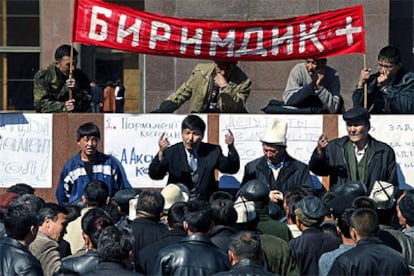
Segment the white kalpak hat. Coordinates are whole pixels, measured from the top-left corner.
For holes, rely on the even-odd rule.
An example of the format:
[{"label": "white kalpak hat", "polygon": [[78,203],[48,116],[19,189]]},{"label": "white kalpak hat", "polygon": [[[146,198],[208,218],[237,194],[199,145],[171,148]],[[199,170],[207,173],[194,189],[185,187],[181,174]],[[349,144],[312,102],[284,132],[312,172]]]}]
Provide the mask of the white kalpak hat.
[{"label": "white kalpak hat", "polygon": [[287,125],[285,121],[276,118],[271,120],[269,122],[266,130],[263,137],[260,141],[263,143],[272,144],[280,146],[286,146],[286,139]]}]

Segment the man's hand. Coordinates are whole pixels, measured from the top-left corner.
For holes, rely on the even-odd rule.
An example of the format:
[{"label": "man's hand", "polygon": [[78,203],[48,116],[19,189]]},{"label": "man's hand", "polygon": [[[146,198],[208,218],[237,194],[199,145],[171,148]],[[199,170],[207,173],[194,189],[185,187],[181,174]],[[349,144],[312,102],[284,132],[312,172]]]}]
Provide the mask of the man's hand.
[{"label": "man's hand", "polygon": [[317,147],[317,152],[319,156],[323,155],[323,152],[329,143],[329,141],[327,137],[323,134],[319,137]]},{"label": "man's hand", "polygon": [[389,72],[388,70],[384,70],[384,72],[380,72],[379,77],[378,75],[377,80],[378,86],[383,86],[387,85],[387,84],[389,81]]},{"label": "man's hand", "polygon": [[283,201],[284,195],[283,197],[283,193],[277,190],[271,190],[269,193],[269,197],[270,201],[277,203],[279,200],[282,201]]},{"label": "man's hand", "polygon": [[161,161],[164,153],[166,149],[170,146],[170,142],[169,142],[167,137],[165,137],[165,131],[161,136],[158,142],[159,148],[158,157]]},{"label": "man's hand", "polygon": [[66,111],[67,110],[69,112],[73,111],[75,107],[75,100],[73,99],[71,99],[65,102]]},{"label": "man's hand", "polygon": [[215,79],[214,77],[215,84],[221,88],[227,86],[228,83],[225,77],[223,76],[225,75],[220,74],[216,74]]},{"label": "man's hand", "polygon": [[70,78],[66,80],[66,87],[69,89],[73,89],[75,88],[77,83],[76,84],[76,80],[72,78]]},{"label": "man's hand", "polygon": [[316,70],[315,73],[314,78],[315,86],[316,90],[318,90],[323,86],[324,82],[325,74],[324,70]]},{"label": "man's hand", "polygon": [[361,89],[367,81],[368,80],[371,73],[371,68],[365,68],[361,70],[359,79],[358,83],[357,88]]},{"label": "man's hand", "polygon": [[234,137],[232,132],[228,129],[228,131],[225,135],[225,143],[228,145],[233,145],[234,141]]}]

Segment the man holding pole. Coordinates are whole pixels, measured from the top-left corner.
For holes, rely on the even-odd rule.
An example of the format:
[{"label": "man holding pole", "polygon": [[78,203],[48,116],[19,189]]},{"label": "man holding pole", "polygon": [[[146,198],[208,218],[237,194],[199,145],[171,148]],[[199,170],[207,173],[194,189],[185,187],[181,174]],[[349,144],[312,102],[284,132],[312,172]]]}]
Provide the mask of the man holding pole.
[{"label": "man holding pole", "polygon": [[[379,51],[378,58],[378,72],[371,74],[371,68],[365,68],[361,70],[360,77],[355,91],[352,96],[354,107],[358,106],[367,108],[371,114],[393,113],[397,114],[406,113],[414,113],[414,73],[402,67],[401,57],[398,49],[392,46],[386,46]],[[363,100],[366,95],[366,102]]]},{"label": "man holding pole", "polygon": [[55,62],[40,69],[34,76],[34,105],[36,112],[46,113],[57,112],[86,112],[90,107],[90,82],[85,74],[80,70],[76,68],[78,52],[69,45],[64,44],[58,47],[55,52]]}]

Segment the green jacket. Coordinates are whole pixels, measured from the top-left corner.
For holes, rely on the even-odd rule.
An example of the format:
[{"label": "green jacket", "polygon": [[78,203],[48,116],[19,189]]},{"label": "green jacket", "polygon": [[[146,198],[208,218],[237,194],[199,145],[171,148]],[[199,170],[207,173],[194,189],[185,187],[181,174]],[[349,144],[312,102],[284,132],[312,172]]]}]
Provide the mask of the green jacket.
[{"label": "green jacket", "polygon": [[[54,63],[44,67],[37,72],[34,77],[34,105],[36,112],[46,113],[57,112],[66,112],[65,102],[69,99],[69,93],[65,83],[68,78],[59,72]],[[72,91],[73,98],[75,99],[75,107],[74,112],[86,112],[90,107],[90,103],[91,97],[89,92],[90,90],[90,83],[86,75],[80,70],[76,69],[73,73],[73,77],[77,83],[77,88]]]},{"label": "green jacket", "polygon": [[[212,79],[214,67],[214,63],[207,64],[199,64],[195,67],[187,81],[183,83],[179,89],[168,97],[165,101],[172,101],[179,107],[184,103],[191,98],[190,107],[190,113],[201,113],[206,112],[208,105],[211,88],[213,81]],[[243,71],[238,67],[236,67],[233,72],[227,86],[220,88],[218,98],[219,109],[221,113],[246,113],[246,102],[249,95],[251,82]]]},{"label": "green jacket", "polygon": [[261,234],[260,237],[263,250],[264,251],[268,270],[278,275],[295,276],[300,276],[299,269],[290,249],[288,243],[284,240],[275,236],[267,234]]}]

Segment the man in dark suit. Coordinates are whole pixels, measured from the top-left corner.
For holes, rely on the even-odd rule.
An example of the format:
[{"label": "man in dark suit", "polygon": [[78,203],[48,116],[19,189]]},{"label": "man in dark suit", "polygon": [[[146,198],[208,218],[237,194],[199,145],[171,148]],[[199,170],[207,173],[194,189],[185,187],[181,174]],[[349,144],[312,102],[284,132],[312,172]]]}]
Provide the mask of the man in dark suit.
[{"label": "man in dark suit", "polygon": [[218,190],[218,183],[216,180],[214,172],[217,168],[220,172],[234,174],[239,170],[240,164],[239,156],[234,146],[234,136],[230,131],[225,137],[225,141],[228,146],[228,156],[225,157],[220,146],[202,142],[206,126],[203,120],[199,117],[195,115],[189,115],[183,120],[181,128],[182,132],[182,142],[176,144],[170,147],[169,141],[163,134],[159,140],[159,151],[155,156],[149,167],[149,176],[153,179],[163,179],[168,172],[168,179],[167,183],[181,183],[187,186],[190,192],[190,199],[197,199],[208,200],[211,194]]}]

